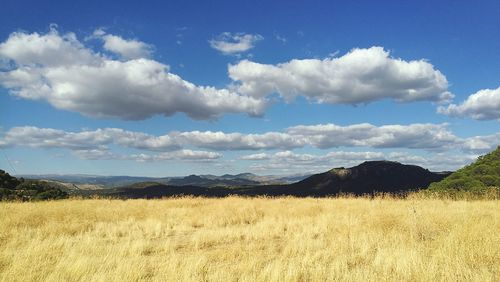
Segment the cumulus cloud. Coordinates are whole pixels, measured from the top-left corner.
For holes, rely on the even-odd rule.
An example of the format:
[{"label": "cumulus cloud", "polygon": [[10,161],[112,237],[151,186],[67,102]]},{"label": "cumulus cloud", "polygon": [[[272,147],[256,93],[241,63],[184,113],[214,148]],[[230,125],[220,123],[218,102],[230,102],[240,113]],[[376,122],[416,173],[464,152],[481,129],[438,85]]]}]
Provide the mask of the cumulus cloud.
[{"label": "cumulus cloud", "polygon": [[[214,160],[222,157],[222,154],[214,152],[184,149],[180,149],[180,144],[168,135],[156,136],[151,135],[140,132],[134,132],[116,128],[109,128],[93,130],[86,130],[78,132],[68,132],[61,130],[47,128],[27,127],[15,127],[8,130],[0,140],[0,147],[7,147],[22,146],[34,148],[53,149],[66,149],[71,150],[74,155],[82,159],[93,160],[111,159],[124,160],[133,160],[142,162],[170,160],[191,160],[195,161]],[[139,154],[125,155],[112,152],[108,146],[114,145],[126,148],[153,151],[165,151],[157,154]]]},{"label": "cumulus cloud", "polygon": [[60,35],[56,29],[51,28],[50,32],[45,34],[33,33],[29,34],[22,32],[15,32],[11,34],[5,42],[0,43],[0,56],[4,59],[13,61],[18,66],[24,66],[28,69],[32,69],[38,66],[54,67],[77,64],[96,65],[102,60],[92,51],[84,47],[78,40],[74,33],[68,33]]},{"label": "cumulus cloud", "polygon": [[377,126],[366,123],[343,126],[332,124],[306,125],[301,125],[288,128],[286,133],[308,140],[308,143],[319,148],[328,148],[344,146],[352,146],[382,148],[400,148],[425,149],[442,149],[456,144],[460,140],[448,129],[447,124],[421,124],[399,125],[389,125]]},{"label": "cumulus cloud", "polygon": [[133,39],[125,39],[119,36],[108,34],[102,29],[97,29],[99,30],[94,31],[94,37],[101,38],[104,42],[103,48],[119,55],[124,59],[131,59],[146,58],[150,57],[152,50],[152,46],[143,42]]},{"label": "cumulus cloud", "polygon": [[99,149],[102,151],[108,145],[113,144],[128,148],[143,149],[154,151],[165,151],[179,149],[179,145],[168,136],[153,136],[145,133],[128,131],[116,128],[109,128],[93,130],[85,130],[78,132],[70,132],[48,128],[41,128],[29,126],[17,127],[12,128],[6,132],[0,142],[4,147],[13,146],[23,146],[35,148],[61,148],[79,151],[83,154],[90,154],[89,150]]},{"label": "cumulus cloud", "polygon": [[[461,138],[453,134],[448,128],[446,124],[426,124],[392,125],[377,126],[369,124],[358,124],[343,126],[332,124],[321,124],[317,125],[300,125],[288,128],[281,132],[267,132],[256,134],[247,134],[236,132],[231,133],[207,131],[191,131],[181,132],[175,131],[160,135],[153,135],[141,132],[131,131],[115,128],[108,128],[70,132],[49,128],[41,128],[29,126],[12,128],[3,133],[0,137],[0,147],[12,147],[19,146],[50,149],[59,148],[73,150],[78,156],[109,156],[113,156],[108,153],[110,145],[131,149],[164,152],[176,151],[187,148],[200,148],[218,151],[264,150],[283,150],[280,157],[293,157],[290,150],[294,149],[311,147],[321,149],[348,147],[374,148],[378,149],[393,148],[416,149],[430,151],[434,154],[451,150],[460,150],[465,153],[476,154],[485,153],[494,149],[500,144],[500,133],[490,135]],[[346,159],[356,156],[360,159],[370,159],[374,156],[363,153],[351,153],[344,155],[340,152],[335,152],[325,157]],[[245,160],[271,160],[271,155],[263,152],[240,157]],[[303,160],[307,160],[307,155],[302,155]]]},{"label": "cumulus cloud", "polygon": [[392,125],[377,126],[369,124],[358,124],[343,126],[332,124],[321,124],[317,125],[300,125],[288,128],[281,132],[267,132],[255,134],[246,134],[237,132],[227,133],[219,131],[191,131],[181,132],[175,131],[162,135],[156,136],[140,132],[129,131],[117,128],[107,128],[88,131],[70,132],[54,129],[25,126],[12,128],[6,132],[0,141],[3,146],[26,146],[40,148],[46,148],[57,147],[73,149],[87,149],[102,145],[115,144],[123,147],[154,151],[167,151],[189,146],[223,151],[234,150],[271,150],[276,149],[287,150],[309,146],[322,149],[341,147],[403,148],[437,150],[455,146],[463,141],[452,133],[445,124],[426,124]]},{"label": "cumulus cloud", "polygon": [[425,60],[418,60],[406,61],[393,57],[381,47],[373,47],[366,49],[354,49],[340,57],[329,57],[322,60],[314,59],[295,59],[288,62],[275,65],[257,63],[247,60],[243,60],[236,64],[229,66],[229,76],[236,82],[238,92],[256,97],[265,97],[272,93],[277,93],[286,100],[291,101],[297,96],[303,96],[316,103],[341,104],[358,104],[367,103],[387,98],[400,102],[424,101],[443,102],[449,101],[453,96],[448,90],[448,83],[446,77],[430,63]]},{"label": "cumulus cloud", "polygon": [[[281,132],[268,132],[257,134],[231,133],[204,131],[171,132],[161,135],[155,135],[116,128],[108,128],[70,132],[56,129],[27,126],[10,128],[0,136],[0,148],[17,147],[25,147],[45,149],[68,149],[78,158],[90,160],[132,160],[140,162],[150,162],[175,160],[203,162],[214,161],[223,157],[220,151],[263,150],[281,150],[275,153],[262,152],[240,156],[238,159],[252,162],[250,168],[256,171],[277,170],[284,172],[291,172],[295,170],[318,171],[337,166],[351,166],[367,160],[389,159],[409,164],[414,164],[436,170],[453,170],[473,161],[477,156],[488,152],[500,145],[500,133],[490,135],[461,138],[449,131],[446,124],[421,124],[376,126],[369,124],[359,124],[344,126],[329,124],[321,125],[300,125],[288,128]],[[309,147],[324,149],[357,147],[379,149],[410,149],[427,151],[423,156],[410,154],[408,151],[387,153],[372,151],[337,151],[327,152],[320,155],[296,153],[292,149]],[[139,152],[126,155],[112,151],[116,148],[139,150]],[[194,148],[208,149],[213,151],[194,150]]]},{"label": "cumulus cloud", "polygon": [[258,34],[232,33],[228,32],[224,32],[219,35],[215,38],[209,40],[210,46],[215,49],[226,55],[230,55],[235,54],[242,53],[254,48],[256,42],[261,40],[264,38]]},{"label": "cumulus cloud", "polygon": [[446,107],[442,106],[438,108],[438,113],[456,117],[469,117],[478,120],[500,120],[500,87],[495,89],[483,89],[469,96],[465,101],[458,105],[454,104],[449,105]]},{"label": "cumulus cloud", "polygon": [[[9,61],[13,68],[9,70],[0,72],[0,84],[9,90],[11,94],[25,99],[46,101],[56,108],[80,113],[87,116],[101,118],[116,118],[130,120],[145,119],[155,115],[169,116],[179,112],[184,113],[195,119],[214,119],[225,113],[246,113],[252,116],[261,116],[266,106],[265,100],[239,94],[233,91],[206,86],[198,86],[170,72],[168,66],[151,59],[144,58],[128,59],[135,51],[134,57],[144,51],[143,47],[134,49],[129,46],[136,45],[133,41],[123,40],[121,46],[114,35],[98,33],[105,41],[105,47],[122,55],[124,60],[112,60],[84,46],[73,33],[59,34],[57,30],[51,29],[47,34],[17,32],[11,34],[7,40],[0,44],[0,58]],[[115,43],[106,45],[113,38]]]},{"label": "cumulus cloud", "polygon": [[500,132],[491,135],[479,136],[475,136],[464,139],[462,146],[462,150],[473,153],[486,153],[494,150],[498,146],[500,145]]},{"label": "cumulus cloud", "polygon": [[183,144],[189,144],[198,147],[219,150],[247,150],[270,149],[288,149],[302,147],[307,145],[307,141],[285,133],[277,132],[268,132],[260,134],[225,133],[220,131],[216,132],[208,131],[203,132],[197,131],[193,131],[189,132],[174,132],[169,135]]}]

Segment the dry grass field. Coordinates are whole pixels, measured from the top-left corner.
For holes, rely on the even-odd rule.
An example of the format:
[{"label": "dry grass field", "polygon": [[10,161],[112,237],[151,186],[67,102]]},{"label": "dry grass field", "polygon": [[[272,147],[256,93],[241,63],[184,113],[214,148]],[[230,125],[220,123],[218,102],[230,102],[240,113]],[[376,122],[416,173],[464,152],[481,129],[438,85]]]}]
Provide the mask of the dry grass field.
[{"label": "dry grass field", "polygon": [[156,200],[71,200],[24,203],[0,202],[0,281],[257,281],[500,281],[500,201],[452,201],[427,199],[351,198],[302,199],[296,198],[246,198],[230,197],[221,199],[183,198]]}]

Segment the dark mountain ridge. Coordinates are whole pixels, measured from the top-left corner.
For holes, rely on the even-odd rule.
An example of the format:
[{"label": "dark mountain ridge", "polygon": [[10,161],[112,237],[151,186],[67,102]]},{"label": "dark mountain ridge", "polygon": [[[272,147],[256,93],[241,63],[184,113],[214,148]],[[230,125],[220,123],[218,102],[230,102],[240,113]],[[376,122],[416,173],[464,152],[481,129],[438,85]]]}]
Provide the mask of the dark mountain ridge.
[{"label": "dark mountain ridge", "polygon": [[439,181],[446,177],[449,173],[436,173],[415,165],[407,165],[391,161],[366,161],[359,165],[349,168],[335,168],[329,171],[312,176],[296,183],[290,185],[291,189],[302,191],[312,190],[316,193],[324,195],[344,193],[354,194],[358,195],[377,192],[390,193],[397,193],[410,191],[428,187],[430,183]]}]

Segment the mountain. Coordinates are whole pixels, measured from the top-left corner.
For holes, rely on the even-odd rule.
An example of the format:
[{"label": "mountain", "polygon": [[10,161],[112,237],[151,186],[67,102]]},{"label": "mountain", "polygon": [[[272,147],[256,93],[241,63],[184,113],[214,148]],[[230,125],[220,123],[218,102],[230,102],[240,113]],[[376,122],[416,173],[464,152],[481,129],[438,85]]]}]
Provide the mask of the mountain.
[{"label": "mountain", "polygon": [[457,191],[478,191],[486,189],[490,187],[495,187],[500,191],[500,145],[497,149],[486,155],[479,157],[477,161],[458,170],[439,182],[431,184],[428,190],[432,192],[446,191],[450,192]]},{"label": "mountain", "polygon": [[[257,196],[261,195],[274,196],[309,196],[314,197],[338,195],[340,193],[347,193],[359,195],[370,194],[377,192],[398,193],[427,188],[431,182],[440,181],[450,173],[435,173],[421,167],[412,165],[405,165],[397,162],[383,161],[370,161],[351,168],[336,168],[326,172],[314,175],[293,184],[271,185],[242,186],[226,187],[222,186],[212,187],[203,187],[195,185],[181,186],[166,185],[161,183],[140,183],[103,192],[108,195],[126,198],[156,198],[168,196],[188,195],[212,197],[220,197],[232,195]],[[202,176],[188,176],[188,180],[197,181],[204,181]],[[221,176],[227,179],[229,176]]]},{"label": "mountain", "polygon": [[349,168],[335,168],[326,172],[314,175],[296,183],[289,185],[291,190],[295,191],[300,194],[332,195],[342,193],[349,193],[358,195],[377,192],[396,193],[409,191],[426,188],[433,182],[439,181],[446,177],[449,173],[436,173],[415,165],[405,165],[398,162],[388,161],[368,161],[356,166]]}]

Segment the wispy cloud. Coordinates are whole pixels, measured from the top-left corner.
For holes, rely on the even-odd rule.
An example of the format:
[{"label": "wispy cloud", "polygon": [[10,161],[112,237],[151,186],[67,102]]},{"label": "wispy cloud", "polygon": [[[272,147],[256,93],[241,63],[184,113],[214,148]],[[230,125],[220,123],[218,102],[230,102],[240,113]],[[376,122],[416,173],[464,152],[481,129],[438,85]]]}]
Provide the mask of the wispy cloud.
[{"label": "wispy cloud", "polygon": [[124,59],[149,58],[152,52],[152,46],[141,41],[134,39],[125,39],[119,36],[108,34],[102,29],[96,29],[93,34],[95,38],[101,38],[104,42],[103,48],[119,55]]},{"label": "wispy cloud", "polygon": [[264,39],[261,35],[257,34],[234,33],[224,32],[209,41],[211,47],[217,50],[226,55],[232,55],[242,53],[247,51],[255,47],[256,42]]}]

